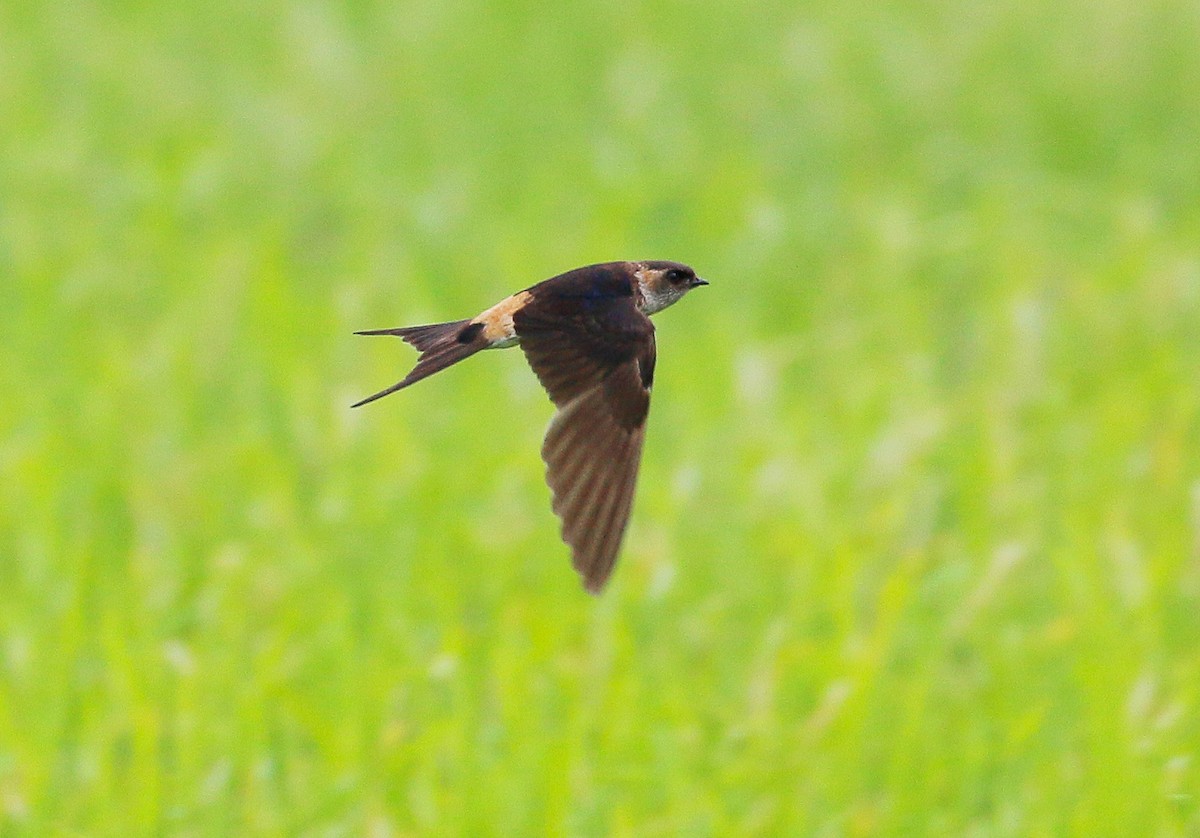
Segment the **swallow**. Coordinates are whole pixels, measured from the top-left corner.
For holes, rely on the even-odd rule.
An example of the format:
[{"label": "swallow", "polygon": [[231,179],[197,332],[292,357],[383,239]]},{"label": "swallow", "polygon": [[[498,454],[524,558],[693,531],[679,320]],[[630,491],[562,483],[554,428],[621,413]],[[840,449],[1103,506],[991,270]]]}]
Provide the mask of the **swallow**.
[{"label": "swallow", "polygon": [[548,279],[512,295],[470,319],[428,325],[359,331],[355,334],[398,336],[421,352],[415,366],[403,380],[352,405],[357,408],[405,388],[486,349],[501,349],[518,345],[556,408],[541,449],[554,513],[560,518],[562,539],[571,550],[573,564],[589,593],[601,592],[613,568],[628,524],[640,462],[656,360],[655,330],[648,317],[674,304],[692,289],[709,284],[686,265],[672,261],[608,262],[575,269]]}]

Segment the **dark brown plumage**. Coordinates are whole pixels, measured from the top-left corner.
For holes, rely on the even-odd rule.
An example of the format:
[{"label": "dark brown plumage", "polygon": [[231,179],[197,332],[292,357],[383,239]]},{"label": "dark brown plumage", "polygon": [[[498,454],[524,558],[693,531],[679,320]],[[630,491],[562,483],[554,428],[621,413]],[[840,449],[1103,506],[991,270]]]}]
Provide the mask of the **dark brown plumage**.
[{"label": "dark brown plumage", "polygon": [[355,408],[412,384],[483,349],[519,345],[557,409],[542,446],[554,511],[561,519],[563,540],[571,547],[574,565],[589,592],[600,592],[612,571],[629,519],[639,467],[656,358],[654,330],[648,316],[672,304],[691,289],[707,283],[680,262],[612,262],[578,269],[552,278],[508,298],[470,320],[424,326],[365,331],[358,334],[399,336],[422,352],[416,366],[402,381],[355,404]]}]

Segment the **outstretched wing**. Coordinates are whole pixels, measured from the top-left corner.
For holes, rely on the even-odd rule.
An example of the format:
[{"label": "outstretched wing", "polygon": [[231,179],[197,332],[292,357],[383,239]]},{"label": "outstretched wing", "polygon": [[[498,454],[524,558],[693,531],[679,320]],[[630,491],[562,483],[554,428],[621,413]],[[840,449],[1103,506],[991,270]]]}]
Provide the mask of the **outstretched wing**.
[{"label": "outstretched wing", "polygon": [[570,287],[562,292],[534,287],[531,303],[513,317],[515,328],[528,361],[558,409],[548,429],[541,452],[547,466],[546,480],[553,493],[553,509],[562,521],[562,537],[572,550],[574,565],[589,592],[599,592],[610,575],[628,523],[640,460],[655,362],[654,330],[648,318],[637,309],[631,293],[605,293],[606,285],[582,294]]}]

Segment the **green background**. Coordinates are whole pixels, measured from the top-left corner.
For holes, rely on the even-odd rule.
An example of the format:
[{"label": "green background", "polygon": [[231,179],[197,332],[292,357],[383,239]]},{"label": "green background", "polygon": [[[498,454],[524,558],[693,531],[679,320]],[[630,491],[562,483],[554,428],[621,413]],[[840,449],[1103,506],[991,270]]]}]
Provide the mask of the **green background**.
[{"label": "green background", "polygon": [[[835,3],[583,2],[15,2],[0,4],[0,835],[333,835],[1198,835],[1200,826],[1200,11],[1195,2],[1104,0]],[[552,409],[518,351],[490,353],[361,411],[347,405],[401,377],[416,356],[399,341],[352,337],[352,330],[468,317],[511,292],[576,265],[626,257],[686,260],[713,282],[658,318],[659,369],[639,493],[623,557],[603,598],[584,595],[558,537],[537,450]]]}]

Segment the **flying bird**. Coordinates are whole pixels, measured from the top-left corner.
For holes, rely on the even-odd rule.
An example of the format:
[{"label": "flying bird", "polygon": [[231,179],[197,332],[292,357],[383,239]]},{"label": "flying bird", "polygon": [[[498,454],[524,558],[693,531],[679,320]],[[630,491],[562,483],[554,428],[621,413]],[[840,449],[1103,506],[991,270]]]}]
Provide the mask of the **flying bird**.
[{"label": "flying bird", "polygon": [[548,279],[504,299],[473,318],[430,325],[360,331],[355,334],[398,336],[421,352],[416,365],[403,380],[354,404],[358,407],[393,393],[484,350],[519,346],[556,408],[541,448],[554,511],[560,519],[562,539],[571,548],[573,563],[589,593],[599,593],[610,576],[628,523],[642,449],[656,358],[654,329],[649,317],[680,300],[688,291],[708,283],[686,265],[670,261],[610,262],[579,268]]}]

